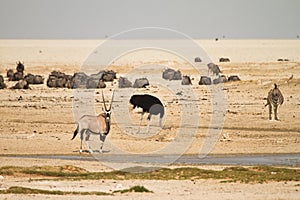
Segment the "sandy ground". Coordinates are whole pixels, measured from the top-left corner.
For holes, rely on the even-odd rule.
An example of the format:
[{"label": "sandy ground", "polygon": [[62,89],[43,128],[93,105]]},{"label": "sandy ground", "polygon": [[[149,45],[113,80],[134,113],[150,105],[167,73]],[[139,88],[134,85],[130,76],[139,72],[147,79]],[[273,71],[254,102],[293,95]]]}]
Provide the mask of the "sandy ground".
[{"label": "sandy ground", "polygon": [[[265,184],[258,184],[222,183],[212,180],[200,180],[192,181],[188,180],[184,181],[175,181],[171,180],[167,181],[151,180],[142,180],[119,181],[109,180],[70,182],[72,181],[63,181],[59,182],[55,181],[45,181],[29,182],[25,180],[16,182],[14,179],[5,183],[5,186],[10,185],[17,185],[30,188],[54,190],[69,191],[100,191],[109,193],[116,190],[125,189],[129,188],[135,185],[142,185],[155,193],[138,194],[132,193],[121,195],[123,194],[118,194],[115,196],[103,196],[99,197],[90,195],[91,196],[76,196],[77,199],[156,199],[191,199],[195,200],[204,198],[205,199],[267,199],[265,200],[274,199],[299,199],[299,184],[296,182],[277,182]],[[0,197],[11,199],[47,199],[51,198],[64,199],[74,199],[75,196],[69,195],[61,196],[39,195],[0,195]],[[270,188],[275,188],[271,190]]]},{"label": "sandy ground", "polygon": [[[230,40],[212,41],[195,41],[203,47],[213,62],[218,63],[219,57],[227,57],[231,59],[231,63],[219,63],[222,73],[227,76],[238,75],[242,81],[215,86],[198,86],[200,74],[190,63],[169,53],[144,50],[138,50],[119,57],[107,68],[117,71],[119,76],[151,78],[160,75],[164,67],[179,69],[185,74],[193,78],[191,88],[196,100],[189,104],[192,98],[187,88],[168,82],[152,82],[148,88],[135,90],[117,89],[113,105],[112,123],[111,132],[104,147],[114,153],[115,148],[128,153],[148,153],[163,150],[171,143],[172,150],[188,154],[197,154],[206,146],[212,154],[249,154],[300,153],[300,92],[300,40]],[[44,85],[32,85],[30,90],[0,90],[0,155],[78,155],[80,143],[78,137],[74,141],[70,140],[75,128],[74,118],[79,117],[74,103],[79,92],[67,89],[51,89]],[[6,176],[0,183],[0,188],[19,184],[28,187],[49,189],[55,185],[60,190],[67,190],[108,191],[115,187],[126,187],[138,184],[154,191],[154,194],[136,194],[120,195],[126,199],[157,199],[163,197],[167,199],[181,199],[188,196],[190,200],[202,197],[206,199],[286,199],[299,199],[299,188],[295,182],[284,183],[250,184],[229,183],[223,184],[213,180],[185,181],[108,181],[96,183],[92,181],[67,183],[39,182],[29,183],[26,179],[16,180]],[[71,74],[82,69],[81,64],[88,61],[89,55],[98,51],[97,47],[101,41],[70,41],[0,40],[0,74],[5,75],[7,68],[15,68],[15,61],[22,60],[25,64],[25,72],[43,75],[46,80],[51,70],[59,70]],[[157,118],[153,117],[150,135],[137,135],[136,131],[140,115],[129,110],[127,96],[133,93],[146,93],[153,94],[161,99],[166,109],[163,129],[157,127]],[[70,164],[85,168],[90,171],[104,171],[110,169],[98,162],[30,159],[21,159],[0,157],[0,166],[14,165],[21,166],[44,165],[59,165]],[[278,84],[285,98],[285,102],[279,109],[279,121],[268,121],[268,108],[263,106],[266,102],[265,98],[275,82]],[[101,90],[83,90],[79,93],[84,96],[92,94],[93,98],[86,102],[81,102],[82,106],[95,105],[94,109],[85,111],[90,113],[102,111]],[[213,117],[215,113],[225,121],[214,141],[209,143],[210,131],[221,125]],[[39,195],[2,195],[1,198],[38,199],[47,197]],[[117,87],[117,81],[107,84],[104,97],[109,101],[112,89]],[[216,92],[225,96],[215,102]],[[184,145],[180,146],[182,138],[177,135],[189,139]],[[146,120],[144,115],[142,133],[146,130]],[[277,62],[278,58],[289,59],[289,62]],[[200,72],[206,75],[207,70],[202,67]],[[94,197],[76,197],[89,200]],[[70,199],[74,196],[65,196],[60,198]],[[10,87],[15,83],[5,81]],[[183,133],[179,131],[181,127],[186,128]],[[195,134],[188,134],[191,129]],[[197,112],[192,111],[195,105]],[[104,197],[110,199],[116,197]]]}]

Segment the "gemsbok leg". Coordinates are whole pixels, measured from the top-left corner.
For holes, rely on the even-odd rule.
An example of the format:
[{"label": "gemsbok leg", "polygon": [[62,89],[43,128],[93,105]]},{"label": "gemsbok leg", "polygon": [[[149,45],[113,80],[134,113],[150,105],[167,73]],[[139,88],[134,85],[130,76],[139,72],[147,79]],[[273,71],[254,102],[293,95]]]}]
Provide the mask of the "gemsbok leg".
[{"label": "gemsbok leg", "polygon": [[100,151],[99,149],[100,153],[104,152],[102,151],[104,143],[104,142],[106,138],[106,135],[104,134],[100,134],[100,139],[101,143],[100,146]]}]

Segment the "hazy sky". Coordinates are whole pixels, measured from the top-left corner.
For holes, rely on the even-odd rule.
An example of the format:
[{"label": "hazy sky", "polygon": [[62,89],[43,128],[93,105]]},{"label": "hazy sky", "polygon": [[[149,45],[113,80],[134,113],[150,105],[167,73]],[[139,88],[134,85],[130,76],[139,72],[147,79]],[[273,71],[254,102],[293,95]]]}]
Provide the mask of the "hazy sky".
[{"label": "hazy sky", "polygon": [[[9,38],[22,39],[98,39],[113,35],[126,30],[143,27],[159,27],[173,29],[186,34],[193,38],[212,38],[226,36],[226,38],[296,38],[300,33],[300,0],[0,0],[0,38],[5,39]],[[140,34],[135,37],[142,37]]]}]

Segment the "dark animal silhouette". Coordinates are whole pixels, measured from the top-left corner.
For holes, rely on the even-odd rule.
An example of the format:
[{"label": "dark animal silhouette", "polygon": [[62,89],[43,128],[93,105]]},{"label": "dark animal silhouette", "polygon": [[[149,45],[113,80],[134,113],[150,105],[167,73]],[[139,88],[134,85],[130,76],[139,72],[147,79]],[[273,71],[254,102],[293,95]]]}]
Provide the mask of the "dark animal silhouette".
[{"label": "dark animal silhouette", "polygon": [[49,75],[47,82],[47,86],[51,88],[53,87],[56,88],[61,88],[65,87],[66,83],[67,83],[67,79],[64,77],[56,77],[53,75]]},{"label": "dark animal silhouette", "polygon": [[104,71],[104,72],[103,76],[101,80],[107,82],[112,82],[115,78],[116,80],[116,72],[115,72],[111,70],[107,70],[109,71]]},{"label": "dark animal silhouette", "polygon": [[9,89],[29,89],[29,85],[26,80],[19,80],[14,86]]},{"label": "dark animal silhouette", "polygon": [[88,78],[86,85],[86,88],[89,89],[104,88],[106,87],[106,83],[105,85],[104,81],[98,79],[90,78],[92,77]]},{"label": "dark animal silhouette", "polygon": [[191,80],[189,76],[183,76],[182,80],[181,85],[192,85],[192,84]]},{"label": "dark animal silhouette", "polygon": [[213,84],[226,83],[228,81],[225,75],[222,75],[217,78],[213,80]]},{"label": "dark animal silhouette", "polygon": [[6,88],[6,84],[4,83],[4,79],[2,75],[0,75],[0,89],[2,89]]},{"label": "dark animal silhouette", "polygon": [[[73,85],[72,89],[73,88],[85,88],[86,86],[87,80],[89,76],[87,75],[83,72],[78,72],[74,74],[72,79]],[[100,77],[99,78],[100,80]]]},{"label": "dark animal silhouette", "polygon": [[116,72],[115,72],[111,70],[106,71],[102,70],[101,71],[95,74],[93,74],[89,76],[82,72],[75,73],[72,78],[67,78],[67,80],[66,87],[71,88],[105,88],[106,86],[107,85],[103,82],[112,82],[115,78],[116,80]]},{"label": "dark animal silhouette", "polygon": [[211,85],[212,83],[211,78],[206,76],[201,76],[199,83],[199,85]]},{"label": "dark animal silhouette", "polygon": [[149,82],[147,78],[138,78],[140,79],[136,79],[133,86],[135,88],[146,88],[144,87],[149,86]]},{"label": "dark animal silhouette", "polygon": [[143,95],[135,95],[131,96],[129,103],[133,105],[133,108],[141,108],[142,110],[139,127],[139,131],[140,131],[141,121],[142,123],[143,116],[145,113],[149,113],[148,118],[147,116],[148,123],[147,128],[147,132],[149,132],[149,124],[152,115],[160,115],[159,118],[160,118],[159,123],[160,127],[162,127],[162,119],[165,113],[163,104],[161,102],[157,97],[151,95],[145,94],[141,94]]},{"label": "dark animal silhouette", "polygon": [[230,62],[230,59],[229,58],[225,58],[221,57],[223,58],[219,58],[219,62]]},{"label": "dark animal silhouette", "polygon": [[106,84],[105,83],[103,80],[99,80],[97,88],[106,88]]},{"label": "dark animal silhouette", "polygon": [[162,78],[168,80],[182,80],[182,76],[180,71],[178,71],[180,70],[176,71],[172,69],[169,68],[167,69],[164,71],[163,70]]},{"label": "dark animal silhouette", "polygon": [[201,58],[200,57],[196,57],[194,61],[197,62],[202,62]]},{"label": "dark animal silhouette", "polygon": [[132,87],[132,82],[130,82],[127,78],[123,77],[120,77],[118,81],[118,87],[121,88],[128,88]]},{"label": "dark animal silhouette", "polygon": [[15,63],[17,64],[16,70],[18,71],[16,72],[22,72],[23,73],[25,66],[24,68],[24,63],[19,61],[20,62]]},{"label": "dark animal silhouette", "polygon": [[24,77],[23,72],[15,72],[13,75],[12,81],[18,81],[23,79]]},{"label": "dark animal silhouette", "polygon": [[72,76],[66,74],[62,72],[56,71],[52,71],[49,76],[47,80],[47,86],[51,88],[54,87],[54,88],[58,88],[67,87],[67,82],[71,80],[68,79],[72,79]]},{"label": "dark animal silhouette", "polygon": [[228,82],[233,81],[240,81],[240,78],[236,75],[232,75],[228,77]]},{"label": "dark animal silhouette", "polygon": [[290,60],[288,59],[284,59],[281,58],[277,59],[277,61],[282,62],[288,62]]},{"label": "dark animal silhouette", "polygon": [[86,87],[88,89],[93,89],[98,87],[99,79],[90,78],[87,80]]},{"label": "dark animal silhouette", "polygon": [[12,81],[13,79],[14,73],[13,69],[9,69],[8,71],[7,69],[7,77],[9,81]]},{"label": "dark animal silhouette", "polygon": [[40,75],[35,75],[28,73],[30,74],[28,74],[24,77],[24,81],[25,79],[28,83],[29,84],[43,84],[44,80],[44,78]]},{"label": "dark animal silhouette", "polygon": [[7,76],[9,81],[18,81],[23,79],[24,77],[24,63],[23,63],[19,61],[20,62],[15,63],[17,64],[16,68],[16,72],[15,72],[11,69],[10,68],[7,72]]}]

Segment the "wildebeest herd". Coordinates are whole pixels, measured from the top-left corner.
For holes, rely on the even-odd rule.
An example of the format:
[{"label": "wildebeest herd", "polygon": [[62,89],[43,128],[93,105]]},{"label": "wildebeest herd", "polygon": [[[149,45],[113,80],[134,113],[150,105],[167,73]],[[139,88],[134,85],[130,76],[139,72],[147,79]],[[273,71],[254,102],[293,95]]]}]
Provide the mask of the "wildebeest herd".
[{"label": "wildebeest herd", "polygon": [[74,75],[68,75],[62,72],[56,71],[52,71],[47,80],[47,86],[51,88],[67,88],[71,89],[82,88],[92,89],[99,88],[105,88],[106,86],[105,82],[110,82],[116,79],[116,74],[115,72],[110,70],[108,71],[101,70],[99,73],[90,75],[90,76],[82,72],[75,73]]},{"label": "wildebeest herd", "polygon": [[[18,63],[17,61],[16,71],[15,71],[12,69],[7,70],[6,76],[7,76],[8,81],[17,81],[17,82],[13,87],[12,85],[11,89],[27,89],[29,88],[29,84],[43,84],[44,80],[44,78],[40,75],[35,75],[28,73],[28,74],[24,76],[24,69],[25,71],[24,63],[20,61]],[[4,83],[4,79],[2,75],[1,74],[0,85],[0,89],[2,89],[6,88],[6,84]]]},{"label": "wildebeest herd", "polygon": [[[105,88],[106,86],[105,82],[111,82],[117,79],[116,72],[109,70],[102,70],[95,74],[88,75],[82,72],[77,72],[72,75],[67,74],[63,72],[57,71],[52,71],[49,75],[47,79],[46,84],[49,88],[67,88],[71,89],[82,88],[92,89],[99,88]],[[19,81],[13,86],[9,89],[26,89],[30,88],[29,85],[38,84],[44,84],[44,77],[40,75],[36,75],[29,73],[25,75],[24,74],[25,67],[22,61],[17,62],[16,71],[12,69],[7,70],[6,76],[8,81]],[[207,64],[208,70],[208,74],[213,73],[211,74],[217,76],[212,80],[210,76],[201,76],[200,78],[199,85],[208,85],[240,80],[238,76],[229,76],[227,80],[226,75],[220,75],[221,71],[218,65],[212,63]],[[192,81],[190,77],[186,75],[182,75],[180,71],[168,68],[163,71],[162,76],[163,79],[171,81],[174,80],[181,80],[181,85],[191,85]],[[136,79],[133,83],[125,77],[119,77],[118,84],[118,88],[126,88],[130,87],[137,88],[143,88],[150,85],[148,78],[140,78]],[[0,89],[7,88],[4,77],[0,74]],[[201,62],[201,58],[195,58],[195,62]]]},{"label": "wildebeest herd", "polygon": [[213,63],[209,63],[207,64],[208,70],[208,75],[211,74],[212,74],[212,77],[208,76],[201,76],[200,78],[199,85],[207,85],[223,83],[234,81],[238,81],[241,79],[236,75],[232,75],[227,78],[225,75],[220,75],[222,72],[219,67],[219,66]]}]

